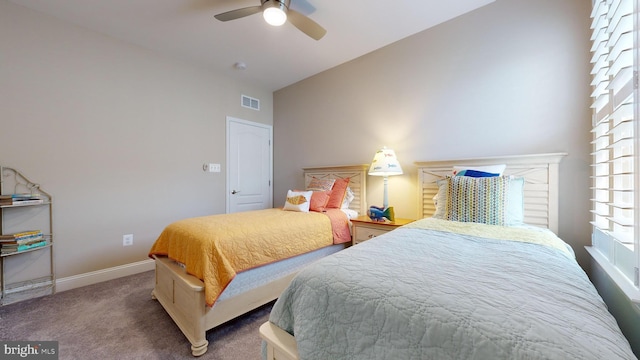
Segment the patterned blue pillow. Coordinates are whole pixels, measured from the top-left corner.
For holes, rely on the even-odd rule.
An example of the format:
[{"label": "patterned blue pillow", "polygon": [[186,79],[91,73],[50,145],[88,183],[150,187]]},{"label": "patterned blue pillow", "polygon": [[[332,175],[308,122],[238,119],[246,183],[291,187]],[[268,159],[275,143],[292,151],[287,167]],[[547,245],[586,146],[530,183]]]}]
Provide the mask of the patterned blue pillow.
[{"label": "patterned blue pillow", "polygon": [[454,176],[458,176],[479,177],[496,177],[501,175],[498,173],[492,173],[488,172],[469,169],[464,170],[460,171]]},{"label": "patterned blue pillow", "polygon": [[447,200],[445,206],[445,218],[452,221],[481,223],[495,225],[506,225],[507,203],[510,179],[507,177],[484,177],[476,178],[464,176],[456,176],[448,179],[447,190]]},{"label": "patterned blue pillow", "polygon": [[[454,165],[452,168],[452,175],[455,176],[459,175],[461,172],[470,170],[478,172],[482,172],[492,174],[497,174],[497,176],[502,176],[506,168],[506,164],[495,164],[493,165],[476,166]],[[471,176],[470,174],[465,176]]]},{"label": "patterned blue pillow", "polygon": [[[506,209],[504,225],[510,226],[517,225],[522,225],[524,222],[524,178],[522,177],[508,176],[504,178],[509,180],[508,192],[505,202]],[[448,219],[446,208],[448,202],[450,182],[450,177],[437,181],[438,191],[434,199],[436,209],[432,217],[439,219]],[[470,177],[466,177],[470,179],[475,179]]]}]

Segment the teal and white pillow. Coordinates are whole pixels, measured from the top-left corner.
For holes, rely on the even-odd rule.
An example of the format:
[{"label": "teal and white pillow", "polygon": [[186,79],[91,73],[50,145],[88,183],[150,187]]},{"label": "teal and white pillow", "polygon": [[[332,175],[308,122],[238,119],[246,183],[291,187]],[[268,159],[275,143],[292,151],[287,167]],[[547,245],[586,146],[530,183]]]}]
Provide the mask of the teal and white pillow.
[{"label": "teal and white pillow", "polygon": [[511,226],[524,224],[524,177],[518,177],[510,176],[509,190],[507,202],[506,225]]}]

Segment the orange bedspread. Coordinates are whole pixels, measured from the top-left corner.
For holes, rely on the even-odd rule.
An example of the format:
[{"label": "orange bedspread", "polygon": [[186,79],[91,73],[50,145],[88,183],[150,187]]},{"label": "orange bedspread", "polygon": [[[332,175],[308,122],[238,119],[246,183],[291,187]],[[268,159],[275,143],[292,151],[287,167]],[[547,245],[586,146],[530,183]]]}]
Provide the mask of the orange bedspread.
[{"label": "orange bedspread", "polygon": [[[185,264],[186,271],[202,280],[205,284],[205,297],[207,305],[212,306],[222,292],[238,272],[312,251],[333,244],[334,237],[331,218],[338,218],[337,222],[347,222],[346,215],[342,221],[339,215],[328,215],[312,212],[307,213],[287,211],[280,209],[267,209],[263,210],[191,218],[174,222],[165,228],[150,250],[149,256],[162,255]],[[343,236],[334,243],[344,242],[344,230],[339,230],[337,235]]]}]

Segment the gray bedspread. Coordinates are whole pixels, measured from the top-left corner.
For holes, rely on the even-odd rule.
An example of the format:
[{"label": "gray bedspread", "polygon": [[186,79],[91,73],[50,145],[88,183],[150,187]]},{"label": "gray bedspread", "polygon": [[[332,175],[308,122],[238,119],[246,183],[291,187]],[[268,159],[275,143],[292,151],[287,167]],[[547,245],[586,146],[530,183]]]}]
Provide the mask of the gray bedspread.
[{"label": "gray bedspread", "polygon": [[635,359],[627,341],[586,275],[571,256],[546,246],[521,242],[489,239],[425,229],[400,228],[394,231],[320,260],[301,272],[277,301],[269,320],[296,337],[300,359],[596,359]]}]

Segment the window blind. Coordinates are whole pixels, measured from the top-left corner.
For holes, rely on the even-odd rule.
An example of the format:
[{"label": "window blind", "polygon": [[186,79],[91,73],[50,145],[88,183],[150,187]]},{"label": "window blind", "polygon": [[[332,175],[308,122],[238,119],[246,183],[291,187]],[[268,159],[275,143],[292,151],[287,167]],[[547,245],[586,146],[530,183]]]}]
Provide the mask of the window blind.
[{"label": "window blind", "polygon": [[640,265],[640,214],[637,210],[640,205],[640,194],[636,191],[640,186],[640,175],[636,168],[640,139],[635,136],[638,128],[638,93],[637,89],[638,77],[638,37],[637,12],[639,0],[593,0],[591,49],[592,123],[592,248],[597,252],[591,254],[603,260],[609,274],[616,278],[616,282],[632,300],[640,303]]},{"label": "window blind", "polygon": [[602,0],[594,2],[592,14],[592,59],[592,106],[593,112],[592,127],[593,139],[592,143],[593,171],[593,226],[618,241],[633,246],[634,242],[634,188],[635,184],[634,143],[634,0]]}]

